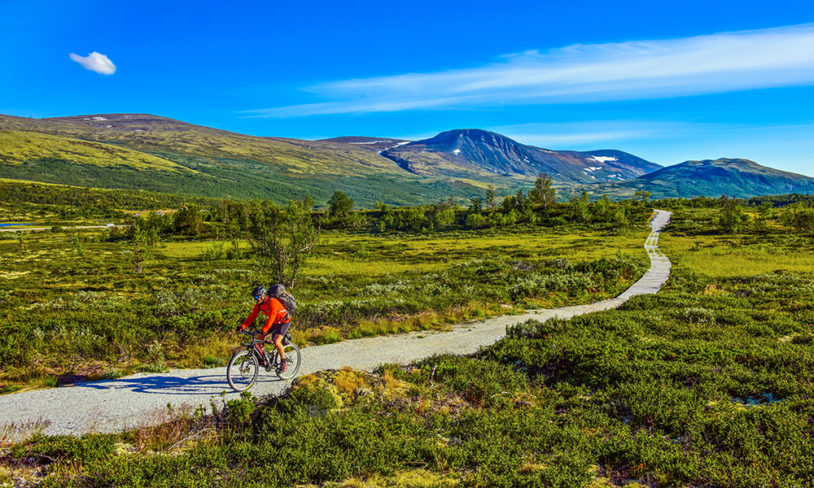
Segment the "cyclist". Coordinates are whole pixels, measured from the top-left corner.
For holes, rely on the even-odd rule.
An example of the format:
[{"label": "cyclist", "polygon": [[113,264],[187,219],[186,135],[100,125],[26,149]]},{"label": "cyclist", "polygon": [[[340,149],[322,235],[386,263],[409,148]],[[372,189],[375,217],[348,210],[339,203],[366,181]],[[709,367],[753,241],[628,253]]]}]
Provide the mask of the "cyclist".
[{"label": "cyclist", "polygon": [[[243,330],[253,323],[260,311],[261,311],[268,317],[265,325],[258,333],[258,338],[263,340],[269,332],[272,334],[272,341],[280,356],[280,364],[281,372],[285,372],[287,368],[287,364],[282,343],[283,338],[290,326],[291,316],[287,311],[282,301],[276,298],[278,285],[274,285],[268,290],[272,293],[267,293],[266,289],[262,286],[258,286],[252,291],[252,295],[255,301],[255,305],[249,317],[244,320],[240,327]],[[261,350],[265,358],[265,350],[261,349]]]}]

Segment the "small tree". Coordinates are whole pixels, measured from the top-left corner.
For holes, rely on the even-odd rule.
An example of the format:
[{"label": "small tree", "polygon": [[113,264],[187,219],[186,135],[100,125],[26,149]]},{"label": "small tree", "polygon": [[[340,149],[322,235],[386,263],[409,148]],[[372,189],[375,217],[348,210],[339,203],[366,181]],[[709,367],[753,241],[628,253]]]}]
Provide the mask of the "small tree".
[{"label": "small tree", "polygon": [[487,219],[479,213],[471,213],[466,219],[465,224],[467,228],[473,229],[485,227],[488,223]]},{"label": "small tree", "polygon": [[438,229],[443,229],[448,227],[452,225],[455,221],[455,212],[448,208],[440,208],[435,211],[433,216],[433,220],[434,226]]},{"label": "small tree", "polygon": [[540,173],[535,181],[534,186],[529,192],[529,200],[532,205],[536,207],[540,207],[546,210],[556,202],[556,190],[552,185],[552,178],[544,173]]},{"label": "small tree", "polygon": [[625,209],[625,208],[620,206],[616,210],[613,217],[615,222],[616,223],[623,226],[628,226],[629,222]]},{"label": "small tree", "polygon": [[527,213],[530,209],[530,203],[524,194],[522,190],[518,190],[513,200],[514,208],[521,213]]},{"label": "small tree", "polygon": [[328,212],[331,217],[342,219],[346,218],[352,210],[354,201],[341,191],[336,191],[332,196],[328,203],[329,203],[329,210]]},{"label": "small tree", "polygon": [[646,204],[647,203],[650,196],[652,196],[652,195],[649,191],[645,190],[640,190],[635,192],[635,197],[639,198],[642,202]]},{"label": "small tree", "polygon": [[737,231],[741,224],[748,221],[749,217],[748,215],[744,213],[742,208],[738,202],[725,196],[720,198],[721,206],[721,213],[719,219],[719,225],[728,232],[733,232]]},{"label": "small tree", "polygon": [[588,205],[590,201],[590,197],[584,190],[581,195],[578,197],[573,193],[569,199],[572,209],[572,221],[587,222],[589,214],[589,209]]},{"label": "small tree", "polygon": [[794,230],[801,232],[814,232],[814,209],[808,208],[799,208],[794,214],[792,220],[792,226]]},{"label": "small tree", "polygon": [[301,202],[290,201],[284,210],[269,201],[256,205],[251,215],[247,236],[259,266],[270,273],[275,281],[289,287],[295,287],[297,273],[306,260],[318,239],[320,228],[314,221],[310,211],[305,208]]},{"label": "small tree", "polygon": [[133,267],[133,271],[137,274],[143,273],[143,264],[152,251],[159,239],[158,234],[156,229],[146,225],[146,221],[141,218],[132,223],[129,229],[129,234],[131,241],[131,251]]},{"label": "small tree", "polygon": [[469,211],[472,213],[480,213],[482,210],[482,200],[479,196],[478,198],[474,198],[470,199],[470,204]]},{"label": "small tree", "polygon": [[195,205],[191,205],[180,208],[175,214],[173,221],[174,227],[176,231],[185,235],[196,236],[200,235],[203,222],[202,216],[200,211]]},{"label": "small tree", "polygon": [[493,211],[496,207],[496,200],[495,189],[494,185],[489,185],[487,192],[486,199],[486,207]]},{"label": "small tree", "polygon": [[[303,203],[304,208],[308,211],[312,211],[315,204],[315,200],[309,195],[304,198]],[[351,207],[352,205],[352,199],[351,201]]]},{"label": "small tree", "polygon": [[83,256],[84,252],[84,245],[81,238],[78,234],[71,234],[71,239],[74,250],[79,257]]},{"label": "small tree", "polygon": [[605,221],[609,220],[611,216],[611,204],[610,200],[606,194],[596,201],[594,208],[594,213],[596,220]]},{"label": "small tree", "polygon": [[772,202],[767,201],[763,201],[757,209],[757,218],[753,222],[753,229],[757,231],[767,231],[769,227],[767,221],[771,216],[773,208]]}]

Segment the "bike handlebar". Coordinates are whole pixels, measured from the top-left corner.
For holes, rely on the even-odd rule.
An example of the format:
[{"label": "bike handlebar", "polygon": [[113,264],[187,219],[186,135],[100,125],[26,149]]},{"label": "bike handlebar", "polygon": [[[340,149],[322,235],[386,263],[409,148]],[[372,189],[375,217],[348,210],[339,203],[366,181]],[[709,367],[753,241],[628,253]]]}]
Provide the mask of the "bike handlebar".
[{"label": "bike handlebar", "polygon": [[[274,342],[263,339],[256,339],[255,336],[262,331],[258,330],[251,330],[243,329],[238,332],[241,334],[248,335],[252,336],[252,340],[254,340],[267,344],[274,344],[272,343]],[[288,342],[284,343],[287,344]]]}]

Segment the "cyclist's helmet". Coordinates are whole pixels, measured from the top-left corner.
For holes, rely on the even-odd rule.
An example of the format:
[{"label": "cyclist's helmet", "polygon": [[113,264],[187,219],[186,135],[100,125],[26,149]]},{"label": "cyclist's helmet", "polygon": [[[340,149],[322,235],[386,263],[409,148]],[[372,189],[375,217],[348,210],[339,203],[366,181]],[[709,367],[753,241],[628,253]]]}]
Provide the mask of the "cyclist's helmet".
[{"label": "cyclist's helmet", "polygon": [[259,299],[262,295],[266,293],[266,289],[262,286],[258,286],[252,291],[252,295],[255,300]]}]

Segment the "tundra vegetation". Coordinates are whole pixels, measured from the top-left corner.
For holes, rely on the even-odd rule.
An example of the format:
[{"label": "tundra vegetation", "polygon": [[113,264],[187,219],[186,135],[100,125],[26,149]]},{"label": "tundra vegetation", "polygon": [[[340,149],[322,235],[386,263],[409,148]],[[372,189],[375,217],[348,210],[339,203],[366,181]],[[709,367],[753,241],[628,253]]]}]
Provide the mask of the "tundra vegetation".
[{"label": "tundra vegetation", "polygon": [[[814,328],[814,270],[812,230],[803,225],[811,211],[810,200],[790,198],[735,202],[739,225],[729,226],[730,202],[708,199],[657,202],[675,209],[671,224],[659,244],[675,265],[666,287],[657,295],[635,297],[619,309],[565,320],[531,321],[510,328],[503,340],[469,357],[438,356],[410,365],[384,365],[372,374],[350,370],[328,371],[302,377],[281,398],[243,398],[213,405],[216,412],[175,412],[158,424],[118,434],[94,434],[76,438],[33,435],[5,449],[0,476],[25,476],[42,486],[223,486],[248,480],[259,486],[554,486],[561,487],[660,486],[803,487],[814,478]],[[326,270],[317,263],[347,266],[340,253],[364,251],[358,262],[361,276],[343,279],[344,300],[361,286],[388,284],[388,272],[404,280],[412,266],[434,279],[413,284],[431,285],[444,275],[484,293],[496,302],[513,300],[518,306],[570,302],[597,297],[577,276],[593,269],[592,277],[618,274],[622,261],[645,267],[636,257],[617,256],[600,246],[602,239],[623,248],[641,245],[641,232],[617,233],[591,222],[578,223],[579,211],[559,205],[536,225],[524,224],[478,231],[457,230],[426,235],[333,232],[303,271],[302,291]],[[207,241],[168,241],[163,256],[194,256],[213,245]],[[564,290],[513,286],[522,281],[541,283],[564,271],[575,273]],[[385,292],[409,301],[423,290],[414,286],[404,295],[394,286]],[[170,257],[145,264],[145,270],[169,265]],[[39,253],[43,244],[32,238],[25,253]],[[386,259],[389,251],[412,260]],[[536,278],[512,281],[522,271]],[[16,288],[6,295],[19,305]],[[587,203],[589,220],[597,202]],[[489,283],[474,284],[486,272]],[[313,292],[331,294],[328,285]],[[636,230],[645,219],[632,218]],[[124,288],[136,296],[141,288]],[[567,222],[546,225],[558,217]]]},{"label": "tundra vegetation", "polygon": [[[270,202],[197,200],[185,202],[159,194],[87,190],[53,185],[27,185],[9,182],[0,186],[6,199],[1,207],[6,221],[33,221],[53,230],[0,235],[0,392],[12,392],[28,386],[53,386],[69,377],[73,380],[111,377],[135,371],[160,371],[170,367],[220,366],[228,357],[236,339],[229,333],[250,311],[249,291],[258,284],[287,283],[301,303],[294,329],[295,341],[304,345],[396,332],[446,327],[450,324],[530,308],[589,302],[618,294],[646,270],[648,262],[642,246],[650,209],[633,202],[595,204],[584,219],[570,210],[570,205],[535,207],[523,193],[505,199],[500,209],[464,208],[449,200],[427,207],[393,208],[381,204],[377,210],[352,211],[353,200],[337,192],[327,212],[312,211],[314,201],[291,202],[284,208]],[[78,231],[71,225],[105,222],[108,218],[130,227]],[[312,248],[317,229],[322,229],[319,243]]]}]

